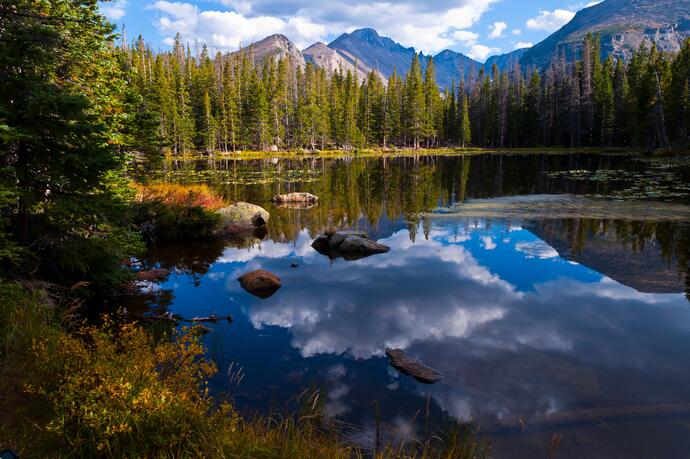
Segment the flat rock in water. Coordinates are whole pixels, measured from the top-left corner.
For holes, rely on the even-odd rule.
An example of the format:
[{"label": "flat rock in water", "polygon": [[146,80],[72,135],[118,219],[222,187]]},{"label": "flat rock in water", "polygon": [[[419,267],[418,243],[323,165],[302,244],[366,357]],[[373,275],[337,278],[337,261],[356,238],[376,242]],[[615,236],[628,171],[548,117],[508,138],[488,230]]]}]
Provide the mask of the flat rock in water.
[{"label": "flat rock in water", "polygon": [[425,384],[433,384],[443,379],[444,375],[437,370],[429,367],[425,365],[421,362],[409,356],[402,349],[394,349],[386,348],[386,355],[389,359],[392,366],[399,371],[414,378],[418,381]]},{"label": "flat rock in water", "polygon": [[242,288],[253,295],[263,299],[270,297],[282,286],[280,278],[269,272],[264,270],[257,270],[243,275],[238,278],[238,280]]},{"label": "flat rock in water", "polygon": [[312,247],[320,253],[331,258],[341,257],[347,260],[355,260],[374,255],[388,252],[390,248],[373,240],[365,232],[349,231],[334,232],[326,233],[317,237],[312,244]]},{"label": "flat rock in water", "polygon": [[137,272],[136,275],[137,279],[141,281],[157,282],[162,281],[170,274],[170,271],[166,269],[151,269],[149,270],[145,270]]},{"label": "flat rock in water", "polygon": [[274,196],[271,200],[277,203],[314,203],[318,201],[318,197],[310,193],[302,192],[296,192]]},{"label": "flat rock in water", "polygon": [[230,206],[217,210],[221,216],[224,227],[238,226],[239,227],[260,227],[266,225],[269,219],[269,213],[261,207],[256,205],[244,202],[239,202]]}]

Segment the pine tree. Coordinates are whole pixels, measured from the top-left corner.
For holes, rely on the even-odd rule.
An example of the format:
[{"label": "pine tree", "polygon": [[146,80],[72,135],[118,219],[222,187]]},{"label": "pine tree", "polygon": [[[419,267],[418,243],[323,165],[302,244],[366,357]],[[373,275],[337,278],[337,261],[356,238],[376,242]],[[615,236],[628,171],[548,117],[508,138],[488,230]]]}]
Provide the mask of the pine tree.
[{"label": "pine tree", "polygon": [[415,150],[420,148],[420,142],[424,133],[425,113],[425,101],[419,56],[415,54],[405,81],[404,117],[406,129],[410,136],[412,142],[412,146]]},{"label": "pine tree", "polygon": [[472,139],[470,118],[469,111],[469,99],[467,95],[462,95],[462,103],[460,109],[461,116],[461,120],[459,128],[459,134],[458,134],[461,145],[463,148],[471,144]]},{"label": "pine tree", "polygon": [[424,83],[423,87],[424,99],[423,126],[422,131],[428,147],[435,145],[441,129],[441,100],[437,83],[434,63],[432,57],[429,57],[426,69]]}]

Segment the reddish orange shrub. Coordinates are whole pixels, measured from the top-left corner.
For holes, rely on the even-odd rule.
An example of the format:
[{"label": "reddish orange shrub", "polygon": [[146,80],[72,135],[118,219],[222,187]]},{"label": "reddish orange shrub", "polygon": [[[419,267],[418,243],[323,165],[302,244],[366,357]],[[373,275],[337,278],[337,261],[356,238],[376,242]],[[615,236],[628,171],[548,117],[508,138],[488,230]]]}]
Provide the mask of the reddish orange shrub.
[{"label": "reddish orange shrub", "polygon": [[190,206],[199,206],[211,210],[216,210],[227,206],[226,202],[206,185],[202,184],[192,185],[186,185],[170,183],[160,183],[147,185],[139,184],[134,184],[137,191],[137,201],[141,202],[158,201],[168,205],[189,207]]}]

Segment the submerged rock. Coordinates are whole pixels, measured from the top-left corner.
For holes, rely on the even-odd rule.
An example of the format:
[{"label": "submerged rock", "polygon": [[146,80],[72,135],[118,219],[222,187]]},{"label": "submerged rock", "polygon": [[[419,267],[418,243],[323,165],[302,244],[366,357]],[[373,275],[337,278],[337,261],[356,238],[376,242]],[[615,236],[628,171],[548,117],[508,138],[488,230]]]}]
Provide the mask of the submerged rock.
[{"label": "submerged rock", "polygon": [[347,260],[355,260],[374,255],[388,252],[390,248],[373,240],[365,232],[347,231],[334,232],[326,233],[317,237],[311,245],[316,251],[333,259],[341,257]]},{"label": "submerged rock", "polygon": [[274,294],[282,286],[280,278],[269,272],[264,270],[258,270],[242,275],[238,279],[242,288],[253,295],[263,299],[268,298]]},{"label": "submerged rock", "polygon": [[409,356],[402,349],[393,349],[387,348],[385,352],[392,366],[403,374],[413,377],[418,381],[425,384],[433,384],[443,379],[444,375],[439,371],[425,365],[421,362]]},{"label": "submerged rock", "polygon": [[239,202],[217,211],[221,216],[224,228],[234,227],[238,228],[259,227],[265,226],[269,219],[269,213],[261,207],[256,205],[244,202]]},{"label": "submerged rock", "polygon": [[296,192],[274,196],[272,199],[273,202],[280,203],[314,203],[318,201],[318,197],[310,193],[302,192]]}]

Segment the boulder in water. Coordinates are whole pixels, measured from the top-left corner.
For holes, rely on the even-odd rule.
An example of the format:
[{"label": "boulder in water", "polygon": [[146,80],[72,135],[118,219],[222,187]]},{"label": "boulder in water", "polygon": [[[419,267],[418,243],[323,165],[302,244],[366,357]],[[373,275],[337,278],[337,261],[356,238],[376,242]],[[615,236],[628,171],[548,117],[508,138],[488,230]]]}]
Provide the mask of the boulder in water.
[{"label": "boulder in water", "polygon": [[280,278],[269,272],[264,270],[257,270],[243,275],[238,278],[238,280],[242,288],[253,295],[263,299],[270,297],[282,286]]},{"label": "boulder in water", "polygon": [[269,219],[269,213],[261,207],[256,205],[244,202],[239,202],[230,206],[217,210],[221,216],[224,228],[235,226],[247,228],[252,227],[260,227],[265,226]]},{"label": "boulder in water", "polygon": [[418,360],[413,358],[408,355],[401,349],[393,349],[387,348],[385,352],[392,366],[403,374],[413,377],[418,381],[425,384],[433,384],[443,379],[444,375],[439,371],[427,366]]},{"label": "boulder in water", "polygon": [[369,256],[388,252],[390,248],[373,240],[365,232],[349,231],[341,231],[337,232],[328,232],[317,237],[312,244],[312,247],[320,253],[333,259],[341,257],[349,261],[364,258]]}]

